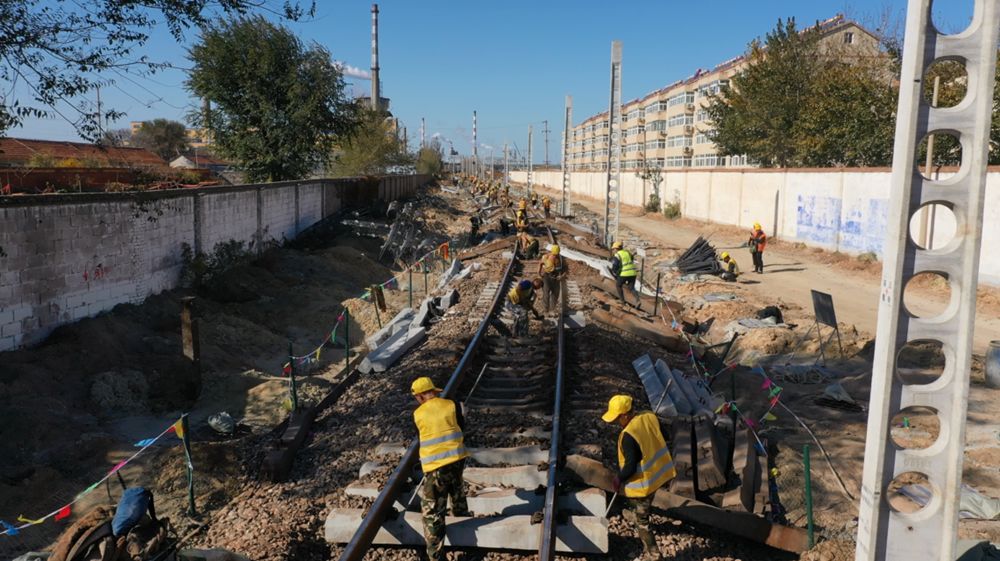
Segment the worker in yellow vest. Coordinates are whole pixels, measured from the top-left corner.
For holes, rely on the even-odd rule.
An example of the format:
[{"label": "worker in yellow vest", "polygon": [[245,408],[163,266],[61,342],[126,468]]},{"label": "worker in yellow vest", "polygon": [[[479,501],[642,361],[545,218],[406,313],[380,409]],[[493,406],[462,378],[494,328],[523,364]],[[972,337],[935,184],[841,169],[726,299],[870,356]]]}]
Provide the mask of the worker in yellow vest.
[{"label": "worker in yellow vest", "polygon": [[519,203],[517,212],[515,214],[515,226],[519,232],[526,230],[528,226],[527,209],[527,201],[522,198]]},{"label": "worker in yellow vest", "polygon": [[451,511],[453,516],[470,516],[463,484],[463,473],[465,461],[469,454],[464,446],[464,420],[460,406],[451,400],[440,397],[442,390],[436,387],[429,377],[420,377],[411,384],[411,392],[419,404],[413,415],[419,434],[419,456],[424,476],[421,507],[427,555],[431,561],[444,561],[446,557],[442,551],[446,535],[445,517],[449,500],[451,501]]},{"label": "worker in yellow vest", "polygon": [[513,331],[515,336],[525,336],[529,334],[529,319],[527,314],[530,312],[537,319],[542,319],[541,314],[534,309],[534,305],[536,298],[536,290],[542,287],[542,282],[539,278],[532,281],[527,279],[523,279],[516,284],[508,293],[508,307],[514,317],[514,327]]},{"label": "worker in yellow vest", "polygon": [[608,423],[617,422],[623,429],[618,438],[618,458],[619,470],[612,482],[614,492],[624,494],[633,512],[626,519],[634,515],[637,530],[644,549],[643,559],[647,561],[663,559],[650,527],[649,516],[655,492],[676,476],[676,469],[657,416],[650,411],[634,412],[631,396],[615,395],[610,399],[607,412],[601,418]]},{"label": "worker in yellow vest", "polygon": [[612,245],[612,258],[611,271],[616,279],[616,286],[618,294],[623,304],[628,305],[628,301],[625,297],[623,288],[628,287],[629,291],[635,296],[636,304],[636,308],[640,308],[641,304],[641,299],[635,288],[635,283],[638,272],[632,253],[623,248],[623,243],[620,241],[615,241]]},{"label": "worker in yellow vest", "polygon": [[728,252],[723,252],[720,256],[723,266],[720,276],[724,281],[731,282],[736,282],[737,278],[741,274],[737,263],[734,258],[732,258]]},{"label": "worker in yellow vest", "polygon": [[549,253],[543,256],[539,264],[538,274],[541,276],[543,283],[543,300],[545,313],[549,312],[550,308],[558,305],[561,281],[567,276],[568,272],[565,261],[560,254],[560,247],[556,244],[552,244],[549,249]]},{"label": "worker in yellow vest", "polygon": [[551,218],[551,199],[547,195],[542,197],[542,205],[544,213],[545,218],[547,219]]}]

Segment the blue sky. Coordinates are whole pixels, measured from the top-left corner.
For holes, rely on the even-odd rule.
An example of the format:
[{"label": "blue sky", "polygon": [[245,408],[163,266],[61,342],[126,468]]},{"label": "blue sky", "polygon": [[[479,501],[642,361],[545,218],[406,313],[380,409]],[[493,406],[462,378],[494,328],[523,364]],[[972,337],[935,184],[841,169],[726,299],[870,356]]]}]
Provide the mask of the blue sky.
[{"label": "blue sky", "polygon": [[[771,30],[778,18],[793,16],[803,26],[842,13],[874,26],[886,9],[902,20],[905,0],[782,0],[682,2],[678,0],[642,1],[545,1],[506,0],[502,2],[416,0],[381,0],[380,4],[380,61],[384,96],[391,98],[393,112],[407,128],[411,142],[417,142],[421,116],[426,118],[428,139],[434,132],[451,141],[460,153],[471,153],[471,111],[478,110],[480,144],[496,147],[497,158],[505,141],[526,150],[528,124],[535,125],[534,161],[541,163],[545,155],[541,132],[543,119],[550,121],[550,160],[557,163],[565,94],[574,96],[574,123],[606,109],[608,101],[608,70],[611,40],[623,41],[623,97],[628,100],[742,53],[750,40]],[[338,60],[367,71],[370,64],[370,2],[357,0],[317,0],[317,15],[310,21],[288,24],[305,40],[324,44]],[[129,121],[163,117],[181,120],[194,102],[183,88],[184,72],[174,70],[131,81],[113,75],[116,85],[102,89],[102,102],[128,114],[111,128],[126,127]],[[71,125],[60,119],[28,121],[24,127],[7,132],[12,137],[77,140]],[[152,58],[186,67],[186,49],[161,28],[142,50]],[[936,0],[936,17],[955,31],[970,19],[972,0]],[[349,78],[355,89],[367,92],[370,86],[368,80]],[[197,36],[191,31],[185,39],[192,42]]]}]

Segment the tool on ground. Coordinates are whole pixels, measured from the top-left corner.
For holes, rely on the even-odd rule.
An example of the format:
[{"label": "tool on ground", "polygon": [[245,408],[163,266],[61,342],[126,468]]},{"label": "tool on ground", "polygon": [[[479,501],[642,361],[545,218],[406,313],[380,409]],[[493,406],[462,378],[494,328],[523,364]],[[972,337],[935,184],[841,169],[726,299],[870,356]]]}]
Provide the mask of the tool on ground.
[{"label": "tool on ground", "polygon": [[657,403],[653,409],[654,414],[657,411],[664,398],[667,394],[667,391],[673,381],[672,377],[666,381],[668,382],[664,385],[664,389]]},{"label": "tool on ground", "polygon": [[610,502],[609,503],[607,508],[604,514],[604,518],[608,518],[607,517],[619,493],[615,492]]},{"label": "tool on ground", "polygon": [[468,402],[475,390],[481,378],[485,371],[488,366],[488,362],[483,365],[483,366],[479,374],[476,379],[472,388],[463,403],[463,405]]}]

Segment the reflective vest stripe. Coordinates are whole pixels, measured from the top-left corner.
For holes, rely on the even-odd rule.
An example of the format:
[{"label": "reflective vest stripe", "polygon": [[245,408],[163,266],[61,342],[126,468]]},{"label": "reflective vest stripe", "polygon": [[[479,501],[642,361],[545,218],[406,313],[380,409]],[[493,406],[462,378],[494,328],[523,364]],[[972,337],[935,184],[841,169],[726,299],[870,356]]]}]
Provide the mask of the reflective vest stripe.
[{"label": "reflective vest stripe", "polygon": [[[650,487],[651,484],[659,479],[669,470],[673,470],[675,466],[673,460],[663,466],[647,480],[642,480],[626,484],[626,489],[639,490],[645,490]],[[656,487],[658,490],[659,486]]]},{"label": "reflective vest stripe", "polygon": [[438,437],[427,440],[421,440],[420,443],[421,446],[428,446],[438,444],[452,440],[462,438],[464,435],[460,432],[453,432],[455,433],[448,434]]},{"label": "reflective vest stripe", "polygon": [[450,450],[429,456],[420,458],[421,464],[425,466],[444,459],[458,456],[465,457],[466,453],[464,446],[453,450]]},{"label": "reflective vest stripe", "polygon": [[618,251],[616,255],[620,261],[621,267],[619,274],[622,277],[628,277],[637,276],[637,269],[631,255],[628,251],[623,249]]},{"label": "reflective vest stripe", "polygon": [[665,447],[657,452],[652,458],[645,463],[640,466],[639,469],[641,471],[647,471],[652,468],[653,468],[655,463],[666,454],[669,454],[669,449]]}]

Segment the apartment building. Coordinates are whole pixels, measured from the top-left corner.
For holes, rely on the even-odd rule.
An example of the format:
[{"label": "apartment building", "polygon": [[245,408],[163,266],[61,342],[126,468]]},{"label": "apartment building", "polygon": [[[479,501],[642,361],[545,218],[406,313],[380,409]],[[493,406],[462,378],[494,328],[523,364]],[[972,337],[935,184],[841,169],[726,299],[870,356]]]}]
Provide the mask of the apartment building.
[{"label": "apartment building", "polygon": [[[621,163],[624,170],[636,170],[644,167],[644,161],[650,168],[729,167],[748,166],[746,156],[722,156],[708,137],[713,126],[705,109],[711,96],[727,85],[732,77],[744,69],[748,63],[744,55],[720,63],[710,70],[699,69],[691,76],[668,85],[641,98],[624,103],[622,109]],[[571,171],[598,171],[607,169],[609,142],[608,112],[589,117],[571,129],[569,141],[569,163]],[[857,23],[839,15],[819,24],[821,52],[845,58],[878,56],[879,46],[877,38]]]}]

